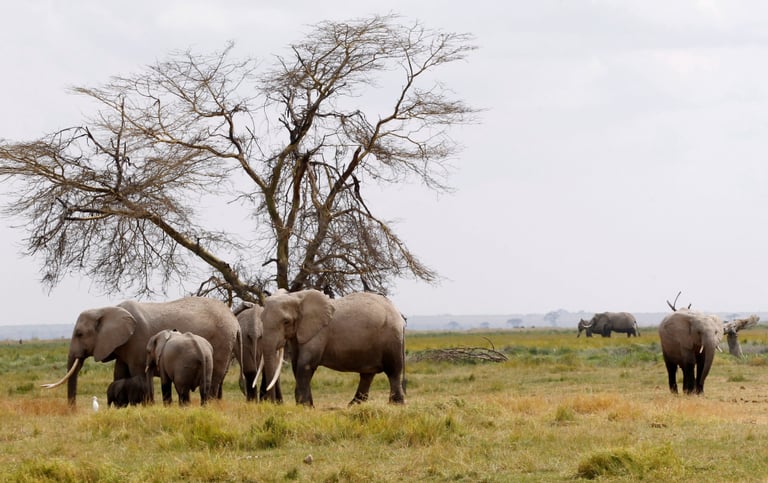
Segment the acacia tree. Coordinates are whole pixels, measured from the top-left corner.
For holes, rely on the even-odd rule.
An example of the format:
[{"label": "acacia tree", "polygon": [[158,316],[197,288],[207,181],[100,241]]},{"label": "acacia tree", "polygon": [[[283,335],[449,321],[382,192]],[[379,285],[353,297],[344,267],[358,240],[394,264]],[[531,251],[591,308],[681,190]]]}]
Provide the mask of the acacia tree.
[{"label": "acacia tree", "polygon": [[[449,127],[472,121],[475,110],[453,97],[434,77],[434,69],[463,59],[474,48],[468,35],[429,30],[419,23],[407,25],[391,14],[346,22],[325,22],[315,25],[306,37],[264,70],[252,59],[233,59],[232,44],[215,54],[178,53],[134,75],[115,77],[101,87],[77,87],[73,91],[95,101],[99,109],[81,126],[69,127],[31,142],[0,142],[0,174],[13,188],[4,213],[25,219],[27,253],[43,258],[43,281],[52,288],[67,273],[83,273],[109,294],[131,288],[139,297],[195,282],[198,293],[218,291],[227,297],[259,302],[267,290],[314,288],[340,294],[362,289],[386,293],[395,277],[415,277],[431,283],[438,275],[420,262],[393,230],[392,223],[375,215],[364,189],[370,185],[418,181],[431,190],[447,190],[448,162],[458,149],[450,136]],[[230,219],[253,221],[249,231],[218,226],[220,214],[211,212],[210,205],[225,206]]]}]

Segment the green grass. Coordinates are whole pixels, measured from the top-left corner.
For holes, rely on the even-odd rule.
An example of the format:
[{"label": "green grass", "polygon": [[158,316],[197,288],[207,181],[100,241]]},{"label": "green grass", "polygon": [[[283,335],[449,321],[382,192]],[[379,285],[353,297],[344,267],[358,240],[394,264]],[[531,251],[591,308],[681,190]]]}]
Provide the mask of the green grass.
[{"label": "green grass", "polygon": [[768,478],[768,455],[762,444],[768,437],[766,348],[768,332],[759,326],[746,332],[745,358],[737,361],[726,353],[718,354],[702,398],[670,395],[656,333],[646,328],[640,338],[575,338],[575,331],[536,330],[472,333],[416,333],[408,335],[407,350],[410,355],[430,349],[469,346],[493,347],[510,357],[505,363],[461,363],[418,361],[407,365],[408,390],[406,406],[389,406],[387,379],[381,374],[375,379],[369,403],[348,408],[358,376],[319,369],[313,381],[314,410],[292,403],[293,383],[289,368],[285,367],[282,382],[288,401],[282,405],[246,403],[237,386],[235,365],[226,379],[224,399],[201,409],[195,402],[188,408],[153,406],[91,412],[90,397],[97,394],[105,407],[105,394],[113,366],[87,360],[79,381],[78,408],[69,410],[64,386],[49,391],[38,386],[59,379],[65,372],[67,342],[0,343],[0,481],[403,481],[564,481],[594,479],[601,481],[762,481]]}]

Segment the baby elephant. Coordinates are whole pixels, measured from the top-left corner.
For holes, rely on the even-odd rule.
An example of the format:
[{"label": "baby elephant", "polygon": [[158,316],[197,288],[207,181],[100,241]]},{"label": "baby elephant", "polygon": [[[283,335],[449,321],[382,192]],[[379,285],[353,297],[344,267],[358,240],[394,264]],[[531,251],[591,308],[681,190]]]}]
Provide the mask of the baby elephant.
[{"label": "baby elephant", "polygon": [[125,407],[132,405],[144,404],[150,400],[150,392],[148,389],[147,378],[143,376],[134,376],[134,377],[119,379],[114,381],[108,386],[107,393],[107,398],[108,406]]},{"label": "baby elephant", "polygon": [[199,387],[201,405],[205,405],[208,398],[215,395],[210,394],[213,365],[213,350],[211,344],[204,338],[189,332],[181,333],[175,330],[164,330],[151,337],[147,345],[146,369],[147,381],[151,384],[154,375],[160,376],[163,401],[166,406],[172,402],[171,391],[171,382],[176,389],[180,405],[187,405],[190,401],[190,392]]}]

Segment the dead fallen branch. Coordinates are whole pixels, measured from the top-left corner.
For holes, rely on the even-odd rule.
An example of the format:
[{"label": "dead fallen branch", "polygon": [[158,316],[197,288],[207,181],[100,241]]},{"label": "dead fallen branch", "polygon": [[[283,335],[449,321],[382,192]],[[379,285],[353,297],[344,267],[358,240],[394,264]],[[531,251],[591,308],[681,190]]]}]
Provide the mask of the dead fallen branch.
[{"label": "dead fallen branch", "polygon": [[724,332],[727,337],[727,340],[729,348],[729,353],[739,358],[743,357],[743,353],[738,338],[738,332],[741,330],[753,327],[759,322],[759,316],[754,314],[746,318],[733,320],[724,324]]},{"label": "dead fallen branch", "polygon": [[437,361],[460,362],[478,361],[485,362],[503,362],[509,360],[506,355],[494,349],[490,349],[478,347],[452,347],[454,348],[436,349],[431,349],[415,353],[409,358],[413,361]]}]

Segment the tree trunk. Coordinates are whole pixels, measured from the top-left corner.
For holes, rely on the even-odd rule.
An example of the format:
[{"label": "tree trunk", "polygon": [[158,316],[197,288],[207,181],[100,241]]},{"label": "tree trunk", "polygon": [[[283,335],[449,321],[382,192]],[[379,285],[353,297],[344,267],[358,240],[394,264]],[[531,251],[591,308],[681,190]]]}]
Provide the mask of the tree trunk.
[{"label": "tree trunk", "polygon": [[729,349],[729,353],[739,358],[741,358],[743,355],[738,338],[737,332],[727,332],[727,338]]}]

